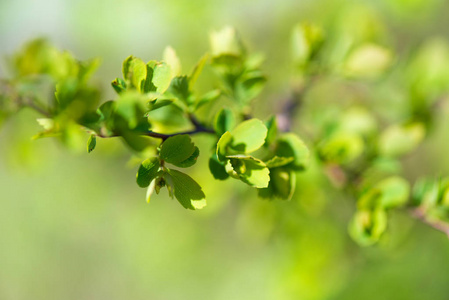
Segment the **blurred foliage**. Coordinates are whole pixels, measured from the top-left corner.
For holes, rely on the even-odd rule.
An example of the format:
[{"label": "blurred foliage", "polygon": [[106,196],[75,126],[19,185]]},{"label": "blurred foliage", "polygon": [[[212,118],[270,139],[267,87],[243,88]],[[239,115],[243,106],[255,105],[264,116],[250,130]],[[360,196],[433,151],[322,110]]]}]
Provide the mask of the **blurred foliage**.
[{"label": "blurred foliage", "polygon": [[[449,50],[446,12],[449,7],[443,0],[319,1],[266,1],[188,2],[177,0],[155,3],[135,0],[126,3],[97,1],[62,2],[66,9],[57,12],[68,18],[46,32],[32,31],[30,25],[51,15],[51,3],[45,1],[34,18],[25,18],[34,6],[26,1],[0,3],[0,35],[6,39],[1,52],[12,52],[23,40],[43,32],[78,55],[59,51],[42,38],[30,43],[23,51],[7,59],[1,72],[9,76],[1,82],[0,111],[2,158],[0,172],[2,213],[0,217],[0,299],[94,298],[99,299],[197,299],[447,299],[446,270],[449,265],[447,235],[448,230],[447,131],[447,96],[449,89]],[[153,195],[147,207],[133,181],[137,169],[139,186],[148,187],[147,202],[153,190],[166,186],[185,208],[202,208],[205,194],[209,203],[203,210],[190,213],[165,200],[167,194]],[[167,135],[159,148],[156,140],[135,133],[150,130]],[[72,157],[50,139],[29,140],[53,135],[78,155]],[[209,135],[169,135],[192,130],[214,131]],[[161,175],[156,153],[172,166]],[[79,61],[73,57],[103,57],[101,67],[98,60]],[[131,53],[135,54],[125,60],[121,79],[117,63]],[[200,56],[207,51],[206,34],[212,35],[209,55]],[[118,134],[126,147],[111,138],[101,138]],[[162,59],[146,63],[135,56]],[[219,31],[226,23],[238,27],[241,37],[231,26]],[[288,199],[292,201],[265,201],[257,198]],[[20,22],[28,24],[26,28],[11,30]],[[114,77],[111,92],[104,88]],[[125,169],[126,160],[133,169]]]}]

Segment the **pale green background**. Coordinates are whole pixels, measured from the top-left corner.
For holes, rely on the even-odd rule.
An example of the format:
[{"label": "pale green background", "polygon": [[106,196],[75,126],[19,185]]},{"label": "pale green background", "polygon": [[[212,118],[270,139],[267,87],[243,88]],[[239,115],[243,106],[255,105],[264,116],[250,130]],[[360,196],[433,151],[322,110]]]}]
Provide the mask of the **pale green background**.
[{"label": "pale green background", "polygon": [[[187,211],[164,195],[153,198],[150,204],[144,202],[145,191],[135,184],[135,166],[127,166],[129,155],[120,141],[98,141],[97,149],[91,154],[65,148],[53,140],[29,141],[39,128],[34,119],[38,115],[24,110],[0,130],[0,300],[30,299],[261,299],[449,299],[449,242],[445,236],[413,221],[402,211],[393,216],[388,235],[378,247],[360,248],[349,239],[346,229],[354,204],[326,188],[326,183],[301,179],[300,191],[292,202],[266,202],[255,198],[255,192],[236,182],[215,182],[206,170],[207,155],[202,156],[197,166],[188,172],[200,182],[208,196],[208,207],[201,211]],[[138,1],[3,0],[0,4],[0,54],[4,56],[12,52],[28,39],[43,35],[80,58],[102,57],[103,63],[95,80],[103,86],[105,98],[114,96],[108,82],[120,74],[120,62],[131,53],[146,60],[159,59],[166,44],[175,47],[188,70],[208,48],[207,36],[211,30],[230,24],[237,27],[252,49],[260,50],[268,56],[266,68],[274,75],[266,93],[283,94],[287,86],[285,70],[288,66],[288,36],[293,25],[304,20],[323,22],[338,15],[341,7],[363,3],[375,10],[392,30],[396,45],[405,49],[432,35],[449,36],[448,5],[443,1],[406,0],[384,1],[255,1],[243,0],[221,1]],[[445,126],[428,146],[409,158],[410,172],[447,172],[449,168],[445,144]],[[208,138],[199,138],[199,143],[207,146]],[[7,63],[2,60],[2,74]]]}]

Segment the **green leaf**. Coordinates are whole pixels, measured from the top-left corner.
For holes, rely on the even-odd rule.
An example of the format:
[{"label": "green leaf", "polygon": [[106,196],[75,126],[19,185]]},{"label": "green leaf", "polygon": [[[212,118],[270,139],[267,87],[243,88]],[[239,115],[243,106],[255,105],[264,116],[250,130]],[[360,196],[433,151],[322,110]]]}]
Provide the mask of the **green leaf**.
[{"label": "green leaf", "polygon": [[222,94],[222,92],[220,90],[216,89],[211,91],[210,91],[200,97],[195,103],[195,110],[208,103],[217,100]]},{"label": "green leaf", "polygon": [[426,105],[433,102],[441,96],[441,95],[446,93],[449,87],[449,81],[447,80],[449,76],[449,44],[447,39],[440,37],[428,39],[422,44],[413,56],[412,60],[407,64],[407,68],[405,71],[405,77],[413,96],[426,99]]},{"label": "green leaf", "polygon": [[209,162],[209,167],[210,171],[215,179],[222,180],[228,179],[229,175],[226,170],[225,165],[219,161],[215,153],[210,157]]},{"label": "green leaf", "polygon": [[187,159],[179,163],[175,164],[177,166],[183,168],[185,168],[193,166],[196,162],[200,152],[199,153],[199,148],[195,146],[195,149],[192,155]]},{"label": "green leaf", "polygon": [[383,233],[386,229],[387,225],[387,216],[385,210],[378,208],[372,211],[370,210],[361,210],[357,211],[352,220],[349,226],[349,232],[351,236],[356,242],[362,246],[368,246],[373,244],[377,242]]},{"label": "green leaf", "polygon": [[216,69],[221,72],[227,73],[232,77],[225,78],[226,82],[229,86],[233,86],[235,82],[235,76],[239,76],[243,70],[244,59],[241,55],[227,54],[220,54],[222,55],[212,57],[211,64]]},{"label": "green leaf", "polygon": [[121,135],[126,144],[132,149],[139,152],[146,150],[148,147],[153,146],[152,142],[150,138],[128,130],[123,130],[122,132],[121,130]]},{"label": "green leaf", "polygon": [[235,29],[231,27],[226,27],[221,30],[212,32],[210,39],[212,56],[216,57],[224,55],[233,55],[238,57],[244,53],[243,46],[239,38]]},{"label": "green leaf", "polygon": [[41,126],[45,129],[44,130],[48,131],[53,129],[55,125],[55,123],[54,119],[48,118],[38,118],[36,120],[40,126]]},{"label": "green leaf", "polygon": [[321,142],[318,146],[319,156],[320,154],[321,159],[327,162],[339,163],[340,164],[348,163],[354,160],[360,156],[363,152],[365,147],[363,140],[360,135],[348,132],[337,132]]},{"label": "green leaf", "polygon": [[131,55],[130,55],[123,61],[122,68],[122,73],[124,78],[127,79],[128,79],[129,69],[130,69],[130,65],[131,61],[135,58]]},{"label": "green leaf", "polygon": [[126,90],[126,83],[123,79],[117,78],[111,82],[111,84],[115,91],[120,94],[122,92]]},{"label": "green leaf", "polygon": [[285,157],[274,156],[274,157],[266,162],[265,163],[268,168],[275,168],[287,165],[295,160],[295,156]]},{"label": "green leaf", "polygon": [[281,136],[278,141],[276,149],[276,156],[290,158],[288,157],[292,157],[295,159],[288,165],[296,170],[302,170],[306,168],[309,161],[310,151],[304,143],[298,136],[293,133],[286,133]]},{"label": "green leaf", "polygon": [[147,189],[146,198],[146,202],[149,203],[151,198],[151,196],[155,190],[156,184],[156,180],[152,180]]},{"label": "green leaf", "polygon": [[291,170],[284,168],[275,168],[270,171],[270,182],[273,181],[273,186],[276,192],[275,195],[280,198],[286,200],[290,200],[292,197],[295,190],[296,184],[296,174]]},{"label": "green leaf", "polygon": [[85,61],[79,62],[79,70],[78,77],[81,82],[85,83],[93,74],[98,68],[100,64],[100,59],[96,58],[97,59],[92,59],[88,61]]},{"label": "green leaf", "polygon": [[164,49],[163,55],[163,59],[169,66],[171,70],[171,77],[179,76],[181,73],[181,65],[180,60],[176,53],[176,52],[172,47],[168,46]]},{"label": "green leaf", "polygon": [[377,124],[376,120],[372,114],[366,108],[358,107],[352,107],[347,109],[340,119],[338,125],[338,129],[345,132],[349,132],[363,136],[368,136],[376,132],[377,128]]},{"label": "green leaf", "polygon": [[267,128],[267,136],[265,141],[265,145],[268,146],[272,143],[274,143],[277,138],[278,134],[278,129],[276,116],[273,116],[265,122],[265,124]]},{"label": "green leaf", "polygon": [[426,207],[432,207],[438,204],[439,188],[440,184],[434,180],[432,180],[425,178],[420,178],[415,184],[413,188],[412,197],[412,204],[416,206],[422,205]]},{"label": "green leaf", "polygon": [[164,107],[173,103],[173,100],[166,99],[163,99],[159,100],[154,100],[154,102],[150,102],[148,111],[151,111]]},{"label": "green leaf", "polygon": [[232,141],[231,148],[241,153],[249,153],[253,152],[257,150],[265,143],[265,139],[267,135],[267,129],[261,120],[257,119],[251,119],[245,121],[241,123],[235,128],[231,131]]},{"label": "green leaf", "polygon": [[61,81],[56,84],[55,97],[59,105],[59,110],[63,110],[69,106],[75,99],[76,94],[80,87],[78,81],[72,78],[69,79]]},{"label": "green leaf", "polygon": [[361,209],[373,209],[377,207],[381,207],[383,209],[388,209],[396,207],[403,206],[408,201],[410,192],[410,186],[408,182],[402,178],[397,176],[393,176],[383,180],[378,183],[373,187],[364,193],[358,202],[358,207]]},{"label": "green leaf", "polygon": [[381,135],[379,139],[379,152],[383,155],[391,157],[399,156],[407,153],[411,151],[416,148],[425,137],[425,126],[421,123],[410,123],[412,124],[400,125],[393,125],[387,128]]},{"label": "green leaf", "polygon": [[59,50],[52,45],[45,39],[36,39],[26,44],[22,50],[14,56],[13,60],[15,72],[20,76],[44,74],[50,75],[54,80],[62,80],[70,77],[81,81],[85,80],[82,71],[80,75],[80,63],[73,58],[68,52],[63,52]]},{"label": "green leaf", "polygon": [[155,92],[156,91],[156,87],[153,83],[154,67],[157,62],[155,61],[151,61],[147,63],[146,67],[147,71],[147,75],[145,81],[141,83],[142,87],[142,91],[145,93]]},{"label": "green leaf", "polygon": [[135,88],[139,91],[142,91],[141,87],[147,76],[147,67],[145,63],[141,59],[137,58],[131,56],[126,59],[123,66],[124,78],[130,82],[134,88]]},{"label": "green leaf", "polygon": [[89,153],[93,151],[95,149],[96,145],[96,136],[94,135],[90,135],[90,136],[87,143],[87,152]]},{"label": "green leaf", "polygon": [[203,56],[195,66],[190,74],[188,78],[189,84],[190,86],[194,86],[205,65],[208,59],[209,58],[207,54]]},{"label": "green leaf", "polygon": [[270,170],[270,181],[268,187],[263,189],[259,189],[259,197],[264,198],[278,198],[284,200],[290,200],[294,192],[296,185],[296,177],[295,172],[291,170],[286,168],[274,168]]},{"label": "green leaf", "polygon": [[232,141],[232,137],[231,133],[227,131],[221,136],[217,144],[217,148],[216,153],[218,160],[222,162],[226,161],[226,155],[228,154],[228,150],[229,146]]},{"label": "green leaf", "polygon": [[143,188],[149,186],[151,182],[155,179],[158,173],[160,166],[159,159],[156,157],[152,157],[154,158],[150,158],[143,161],[139,168],[136,176],[136,180],[138,185]]},{"label": "green leaf", "polygon": [[217,134],[217,135],[222,136],[226,131],[230,131],[234,124],[235,120],[232,111],[228,109],[224,108],[223,108],[215,115],[214,122],[214,129]]},{"label": "green leaf", "polygon": [[309,61],[312,56],[320,50],[323,40],[323,33],[321,28],[317,26],[312,24],[303,23],[295,26],[292,33],[292,49],[293,59],[296,64],[301,67],[305,66]]},{"label": "green leaf", "polygon": [[188,80],[186,76],[177,76],[179,77],[174,77],[171,82],[170,88],[170,92],[176,97],[186,104],[189,104],[189,99],[190,93],[189,88],[189,84]]},{"label": "green leaf", "polygon": [[238,98],[241,102],[248,103],[260,94],[264,87],[266,82],[266,77],[260,71],[256,70],[257,71],[247,72],[240,78],[241,82],[237,89]]},{"label": "green leaf", "polygon": [[258,188],[267,188],[270,181],[270,171],[262,161],[250,156],[238,155],[234,155],[232,156],[227,156],[230,160],[232,166],[234,170],[238,175],[241,180],[251,186]]},{"label": "green leaf", "polygon": [[111,118],[115,110],[116,106],[116,102],[111,100],[105,102],[97,109],[97,113],[100,117],[101,122],[102,121],[107,120]]},{"label": "green leaf", "polygon": [[351,77],[366,78],[370,78],[377,77],[381,75],[389,68],[393,61],[393,57],[391,51],[385,48],[378,45],[372,44],[364,44],[357,48],[351,53],[346,61],[344,66],[345,74]]},{"label": "green leaf", "polygon": [[154,72],[152,80],[153,84],[157,87],[156,92],[163,94],[161,93],[163,93],[169,88],[171,80],[171,70],[168,64],[167,64],[163,62],[157,64],[154,68]]},{"label": "green leaf", "polygon": [[[121,93],[116,102],[116,108],[115,112],[122,117],[127,123],[129,128],[132,129],[136,128],[140,122],[144,121],[144,114],[148,100],[145,96],[134,91],[129,91],[131,92]],[[148,123],[147,128],[150,125]],[[146,119],[146,124],[148,122]]]},{"label": "green leaf", "polygon": [[164,171],[160,171],[160,172],[157,176],[154,181],[155,182],[154,189],[156,192],[156,194],[159,194],[161,188],[165,186],[166,186],[170,197],[173,198],[173,188],[171,182],[167,182],[165,176],[166,178],[166,172]]},{"label": "green leaf", "polygon": [[194,210],[203,208],[206,204],[205,195],[200,186],[196,181],[186,174],[176,170],[171,169],[167,169],[168,174],[167,181],[171,181],[173,187],[173,191],[174,195],[183,207]]},{"label": "green leaf", "polygon": [[177,165],[192,157],[197,148],[194,145],[189,135],[176,135],[171,137],[170,137],[162,143],[160,151],[160,158],[165,161],[172,164]]}]

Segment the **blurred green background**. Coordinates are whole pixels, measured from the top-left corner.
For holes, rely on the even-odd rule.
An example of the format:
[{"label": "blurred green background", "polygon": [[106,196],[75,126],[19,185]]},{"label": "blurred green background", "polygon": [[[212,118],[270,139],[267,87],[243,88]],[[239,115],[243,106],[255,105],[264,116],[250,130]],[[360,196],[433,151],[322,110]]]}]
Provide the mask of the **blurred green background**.
[{"label": "blurred green background", "polygon": [[[67,149],[51,139],[29,140],[39,130],[35,113],[25,110],[5,124],[0,133],[0,299],[345,299],[449,299],[449,244],[446,236],[414,221],[404,212],[394,212],[386,237],[375,247],[360,248],[347,235],[347,224],[354,210],[354,203],[330,188],[320,175],[300,176],[297,194],[291,202],[268,202],[257,199],[255,192],[237,182],[216,182],[207,170],[207,155],[200,156],[199,164],[189,172],[203,187],[208,198],[208,206],[200,211],[188,211],[167,197],[165,191],[148,205],[144,200],[145,191],[135,185],[136,166],[128,164],[129,152],[118,140],[99,141],[96,150],[89,155],[78,149]],[[237,28],[251,49],[266,53],[265,69],[270,76],[265,98],[288,94],[289,38],[292,27],[302,20],[325,25],[341,24],[354,34],[362,30],[388,32],[392,46],[405,53],[426,39],[436,35],[449,40],[449,4],[442,0],[379,0],[375,1],[309,0],[256,1],[252,0],[208,1],[168,0],[164,1],[6,0],[0,2],[0,55],[6,57],[28,39],[43,36],[82,59],[100,57],[103,61],[95,80],[103,87],[105,99],[114,96],[108,82],[120,75],[121,61],[131,53],[145,60],[160,59],[163,50],[168,44],[176,49],[187,71],[208,48],[208,33],[229,24]],[[445,150],[448,122],[444,121],[425,146],[406,160],[406,170],[413,174],[448,174],[449,164]],[[359,20],[372,17],[372,24],[363,29]],[[3,58],[0,70],[2,76],[7,75],[7,63]],[[205,145],[212,142],[206,137],[196,137],[199,143]]]}]

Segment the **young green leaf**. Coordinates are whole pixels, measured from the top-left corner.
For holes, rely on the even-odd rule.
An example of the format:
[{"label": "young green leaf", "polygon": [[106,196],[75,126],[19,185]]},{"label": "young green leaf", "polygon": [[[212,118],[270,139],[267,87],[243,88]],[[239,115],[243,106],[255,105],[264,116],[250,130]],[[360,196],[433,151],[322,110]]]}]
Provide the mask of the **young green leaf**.
[{"label": "young green leaf", "polygon": [[396,176],[392,176],[383,180],[378,183],[373,187],[364,193],[358,202],[358,207],[361,209],[373,209],[376,207],[380,207],[384,209],[392,208],[404,205],[408,200],[410,192],[410,186],[408,182],[404,179],[400,177]]},{"label": "young green leaf", "polygon": [[440,194],[440,183],[434,180],[431,180],[427,178],[420,178],[415,184],[413,188],[412,197],[412,205],[417,206],[423,205],[425,207],[433,207],[438,203],[438,199]]},{"label": "young green leaf", "polygon": [[259,197],[264,198],[277,198],[285,200],[290,200],[294,192],[296,184],[296,177],[295,172],[287,168],[274,168],[270,170],[270,180],[269,184],[267,188],[259,189]]},{"label": "young green leaf", "polygon": [[163,60],[170,66],[171,72],[171,77],[179,76],[181,73],[181,65],[179,57],[177,56],[176,52],[172,47],[168,46],[164,49],[163,56]]},{"label": "young green leaf", "polygon": [[141,187],[148,187],[153,180],[155,179],[160,167],[159,159],[155,157],[151,158],[150,158],[143,161],[138,170],[136,177],[137,184]]},{"label": "young green leaf", "polygon": [[251,186],[258,188],[267,188],[270,181],[270,171],[262,161],[250,156],[238,155],[232,156],[227,156],[230,160],[232,166],[234,170],[238,175],[241,180]]},{"label": "young green leaf", "polygon": [[111,82],[111,84],[114,89],[117,93],[120,93],[126,90],[126,83],[123,79],[119,78],[117,78]]},{"label": "young green leaf", "polygon": [[351,236],[356,242],[362,246],[368,246],[373,244],[377,242],[383,233],[386,229],[387,225],[387,216],[385,210],[377,208],[373,210],[361,210],[357,211],[352,220],[349,226],[349,232]]},{"label": "young green leaf", "polygon": [[175,165],[182,168],[185,168],[193,166],[196,162],[200,152],[199,153],[199,148],[195,146],[195,149],[192,155],[187,159],[179,163],[176,163]]},{"label": "young green leaf", "polygon": [[147,75],[145,79],[141,84],[141,91],[145,93],[148,93],[155,92],[157,88],[156,87],[153,83],[154,69],[153,69],[155,65],[158,62],[154,61],[151,61],[146,64]]},{"label": "young green leaf", "polygon": [[381,46],[373,44],[364,44],[354,50],[349,56],[346,62],[345,61],[344,69],[347,76],[359,78],[372,78],[377,77],[381,75],[389,68],[393,61],[393,57],[391,51]]},{"label": "young green leaf", "polygon": [[413,123],[405,125],[393,125],[387,128],[381,135],[379,139],[379,151],[382,155],[394,157],[395,156],[399,156],[405,154],[409,152],[418,146],[425,136],[425,126],[421,123]]},{"label": "young green leaf", "polygon": [[176,97],[184,103],[189,105],[189,99],[190,93],[189,88],[189,84],[188,80],[186,76],[177,76],[172,79],[170,87],[170,92]]},{"label": "young green leaf", "polygon": [[292,51],[294,62],[300,67],[304,67],[309,61],[312,56],[319,51],[323,41],[323,33],[321,28],[316,26],[312,24],[302,23],[295,26],[292,34]]},{"label": "young green leaf", "polygon": [[48,118],[38,118],[36,120],[40,126],[41,126],[45,129],[43,130],[49,131],[53,129],[55,125],[55,123],[54,119]]},{"label": "young green leaf", "polygon": [[265,163],[268,168],[275,168],[287,165],[295,160],[296,159],[292,156],[288,157],[284,157],[274,156],[274,157],[266,162]]},{"label": "young green leaf", "polygon": [[130,55],[123,61],[122,68],[122,73],[125,80],[128,79],[129,69],[130,69],[130,65],[131,61],[135,58],[131,55]]},{"label": "young green leaf", "polygon": [[214,129],[216,133],[220,136],[224,134],[226,131],[230,131],[233,126],[235,121],[234,118],[232,111],[228,109],[224,108],[223,108],[215,115],[214,124]]},{"label": "young green leaf", "polygon": [[360,135],[348,132],[339,132],[326,139],[321,142],[318,147],[319,155],[324,161],[338,163],[342,164],[351,162],[357,158],[363,153],[365,146],[363,140]]},{"label": "young green leaf", "polygon": [[265,124],[267,128],[267,136],[265,141],[265,145],[268,146],[272,143],[274,143],[277,138],[279,132],[277,124],[277,120],[275,116],[273,116],[265,122]]},{"label": "young green leaf", "polygon": [[306,145],[304,143],[298,136],[293,133],[286,133],[279,138],[276,149],[276,155],[280,157],[293,157],[293,161],[289,164],[293,169],[298,170],[303,170],[307,165],[309,160],[310,152]]},{"label": "young green leaf", "polygon": [[190,74],[188,78],[190,87],[191,86],[194,86],[205,65],[208,59],[209,58],[207,54],[203,56],[195,66]]},{"label": "young green leaf", "polygon": [[[147,102],[147,98],[142,94],[138,93],[135,91],[130,91],[125,93],[121,93],[119,98],[117,99],[116,104],[115,113],[121,116],[128,124],[128,128],[133,129],[139,125],[141,121],[146,121],[142,118],[144,118],[144,113],[146,109]],[[149,126],[148,120],[146,120],[147,126],[147,130]]]},{"label": "young green leaf", "polygon": [[197,148],[194,145],[189,135],[176,135],[171,137],[170,137],[162,143],[160,151],[160,158],[165,161],[172,164],[177,165],[189,159],[194,153]]},{"label": "young green leaf", "polygon": [[186,174],[176,170],[172,169],[167,169],[168,177],[171,179],[173,190],[174,195],[183,207],[194,210],[203,208],[206,204],[205,195],[198,183]]},{"label": "young green leaf", "polygon": [[153,100],[153,101],[149,103],[149,107],[148,110],[151,111],[164,107],[173,103],[173,100],[167,99],[159,99],[157,100]]},{"label": "young green leaf", "polygon": [[227,172],[224,164],[218,160],[218,159],[215,153],[210,157],[209,162],[209,167],[210,171],[215,179],[222,180],[228,179],[229,175]]},{"label": "young green leaf", "polygon": [[196,110],[200,108],[202,106],[206,104],[214,101],[218,99],[222,94],[222,93],[220,90],[216,89],[211,91],[210,91],[200,97],[196,100],[194,109]]},{"label": "young green leaf", "polygon": [[224,55],[240,56],[244,51],[242,44],[239,38],[235,29],[231,27],[226,27],[221,30],[212,32],[210,39],[211,45],[211,51],[213,56],[216,57]]},{"label": "young green leaf", "polygon": [[128,72],[125,74],[124,72],[124,76],[132,85],[135,88],[139,91],[141,91],[141,87],[142,83],[146,79],[147,75],[147,69],[146,65],[141,59],[132,57],[131,60],[125,60],[126,64],[126,69],[124,66],[124,70]]},{"label": "young green leaf", "polygon": [[226,156],[228,153],[228,148],[232,141],[232,137],[231,133],[227,131],[221,136],[217,144],[217,148],[216,153],[218,160],[222,162],[226,161]]},{"label": "young green leaf", "polygon": [[258,96],[264,87],[266,82],[266,78],[261,71],[258,70],[245,73],[240,80],[240,84],[238,85],[236,90],[237,94],[237,98],[243,103],[247,103],[254,99],[254,98]]},{"label": "young green leaf", "polygon": [[96,145],[96,136],[94,135],[90,135],[90,136],[87,143],[87,152],[89,153],[93,151],[95,149]]},{"label": "young green leaf", "polygon": [[153,84],[157,87],[156,92],[163,94],[161,93],[163,93],[167,90],[170,85],[171,79],[171,70],[169,65],[163,62],[157,64],[154,68],[154,72],[152,80]]},{"label": "young green leaf", "polygon": [[122,137],[125,142],[132,150],[140,152],[146,150],[148,147],[153,146],[151,139],[149,137],[143,136],[138,133],[128,130],[125,129],[120,131]]},{"label": "young green leaf", "polygon": [[116,102],[114,101],[107,101],[101,105],[97,110],[97,113],[100,117],[100,121],[104,121],[110,119],[112,116],[115,110],[116,106]]},{"label": "young green leaf", "polygon": [[149,203],[150,201],[151,196],[155,190],[156,182],[155,178],[154,180],[152,180],[147,189],[146,198],[146,202]]},{"label": "young green leaf", "polygon": [[231,148],[241,153],[249,153],[253,152],[257,150],[265,143],[265,139],[267,135],[267,128],[260,119],[253,119],[247,120],[241,123],[235,128],[231,131],[232,141]]}]

